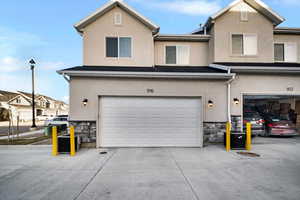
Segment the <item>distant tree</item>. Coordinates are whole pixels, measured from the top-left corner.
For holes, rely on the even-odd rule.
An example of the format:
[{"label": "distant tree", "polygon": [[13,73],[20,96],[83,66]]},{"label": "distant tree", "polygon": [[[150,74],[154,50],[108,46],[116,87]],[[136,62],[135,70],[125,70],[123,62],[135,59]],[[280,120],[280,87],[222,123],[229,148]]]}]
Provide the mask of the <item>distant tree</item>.
[{"label": "distant tree", "polygon": [[8,110],[4,108],[0,108],[0,121],[9,121],[9,110]]}]

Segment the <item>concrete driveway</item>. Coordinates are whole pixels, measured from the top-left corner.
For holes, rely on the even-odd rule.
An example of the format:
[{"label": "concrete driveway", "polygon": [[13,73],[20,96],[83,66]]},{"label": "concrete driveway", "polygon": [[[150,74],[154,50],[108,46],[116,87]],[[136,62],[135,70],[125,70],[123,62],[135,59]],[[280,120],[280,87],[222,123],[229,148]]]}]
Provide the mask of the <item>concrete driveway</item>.
[{"label": "concrete driveway", "polygon": [[60,199],[67,200],[71,199],[86,200],[92,199],[137,200],[162,200],[191,200],[195,199],[216,200],[255,200],[272,200],[299,200],[300,194],[300,138],[292,139],[290,143],[286,142],[289,138],[282,143],[278,142],[265,144],[260,143],[254,145],[253,152],[260,154],[260,158],[250,158],[239,155],[234,151],[227,153],[221,145],[211,145],[203,149],[193,148],[132,148],[110,149],[106,155],[101,155],[97,149],[86,149],[81,151],[73,158],[66,155],[55,157],[50,156],[50,146],[44,146],[0,147],[0,199],[8,200],[13,199]]}]

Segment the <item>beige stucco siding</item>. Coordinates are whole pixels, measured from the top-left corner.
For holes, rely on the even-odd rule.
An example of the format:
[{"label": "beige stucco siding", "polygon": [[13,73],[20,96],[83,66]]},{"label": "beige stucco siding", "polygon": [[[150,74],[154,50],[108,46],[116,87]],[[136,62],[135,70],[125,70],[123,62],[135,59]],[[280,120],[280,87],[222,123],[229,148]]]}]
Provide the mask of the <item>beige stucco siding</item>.
[{"label": "beige stucco siding", "polygon": [[165,47],[169,45],[181,45],[188,46],[189,48],[189,65],[194,66],[207,66],[208,64],[208,42],[171,42],[155,41],[155,64],[158,65],[163,65],[166,63],[165,60]]},{"label": "beige stucco siding", "polygon": [[[98,114],[98,100],[99,96],[159,96],[182,97],[201,97],[203,101],[204,117],[204,121],[209,122],[226,122],[226,111],[227,107],[226,100],[226,85],[224,81],[219,81],[209,80],[205,81],[187,80],[179,80],[171,79],[173,80],[153,79],[131,79],[121,78],[117,79],[107,78],[90,78],[72,77],[70,85],[70,120],[97,120]],[[212,100],[215,105],[213,108],[208,108],[207,105],[208,100]],[[82,104],[82,100],[86,98],[88,99],[88,104],[85,108]],[[147,93],[147,89],[153,89],[154,93],[151,94]]]},{"label": "beige stucco siding", "polygon": [[[273,48],[273,25],[268,19],[246,4],[244,3],[240,3],[231,9],[226,13],[215,20],[214,29],[214,38],[215,42],[214,49],[214,61],[217,62],[273,62]],[[240,33],[256,34],[258,39],[258,51],[256,56],[236,56],[232,55],[231,46],[231,34],[242,34]],[[241,16],[240,9],[243,4],[247,5],[249,10],[248,17],[248,21],[245,22],[241,21]]]},{"label": "beige stucco siding", "polygon": [[[152,34],[151,30],[144,25],[133,17],[125,12],[117,7],[102,16],[94,22],[85,28],[83,36],[83,65],[125,66],[153,66],[154,62],[154,43]],[[105,38],[109,36],[132,37],[132,58],[106,58]],[[114,25],[114,13],[121,13],[122,17],[122,25]]]},{"label": "beige stucco siding", "polygon": [[[278,95],[282,94],[283,95],[300,95],[300,80],[299,76],[285,75],[238,75],[232,83],[231,98],[232,102],[231,111],[233,115],[242,115],[242,94],[265,95],[270,95],[274,94]],[[234,97],[240,99],[241,105],[234,105],[233,102]],[[295,91],[291,92],[286,89],[292,86]]]},{"label": "beige stucco siding", "polygon": [[299,64],[300,60],[300,35],[285,35],[279,34],[281,35],[274,35],[274,42],[277,43],[297,43],[297,49],[298,59],[297,61]]}]

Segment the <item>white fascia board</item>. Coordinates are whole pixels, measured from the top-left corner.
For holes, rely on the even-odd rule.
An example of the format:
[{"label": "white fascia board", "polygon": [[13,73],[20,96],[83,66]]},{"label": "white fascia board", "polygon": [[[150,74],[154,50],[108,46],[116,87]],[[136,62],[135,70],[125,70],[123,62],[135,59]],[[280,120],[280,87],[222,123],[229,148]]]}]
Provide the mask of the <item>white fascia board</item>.
[{"label": "white fascia board", "polygon": [[113,77],[144,78],[167,78],[188,79],[228,79],[232,78],[235,74],[221,73],[180,73],[174,72],[170,73],[164,72],[114,72],[116,71],[111,72],[107,71],[103,72],[95,71],[58,71],[59,74],[64,74],[70,76],[91,77]]}]

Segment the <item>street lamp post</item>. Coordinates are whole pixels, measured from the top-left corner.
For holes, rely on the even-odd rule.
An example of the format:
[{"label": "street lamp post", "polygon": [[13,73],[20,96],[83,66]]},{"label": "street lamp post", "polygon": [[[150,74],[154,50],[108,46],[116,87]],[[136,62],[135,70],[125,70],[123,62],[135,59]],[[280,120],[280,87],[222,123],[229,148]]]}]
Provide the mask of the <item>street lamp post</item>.
[{"label": "street lamp post", "polygon": [[35,64],[36,64],[34,60],[32,58],[29,62],[31,68],[32,74],[32,124],[31,128],[36,128],[35,119],[35,94],[34,87],[35,89],[34,84],[34,72]]}]

